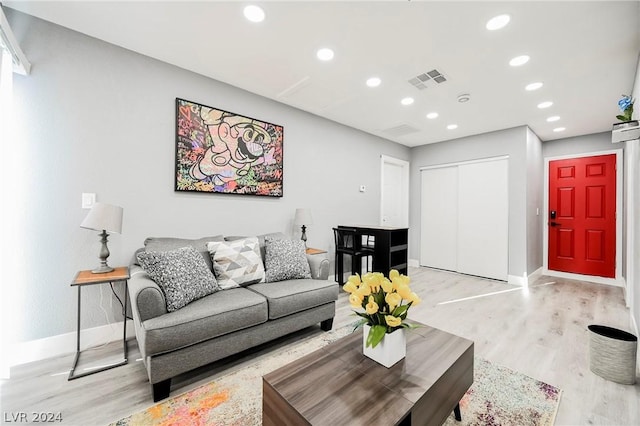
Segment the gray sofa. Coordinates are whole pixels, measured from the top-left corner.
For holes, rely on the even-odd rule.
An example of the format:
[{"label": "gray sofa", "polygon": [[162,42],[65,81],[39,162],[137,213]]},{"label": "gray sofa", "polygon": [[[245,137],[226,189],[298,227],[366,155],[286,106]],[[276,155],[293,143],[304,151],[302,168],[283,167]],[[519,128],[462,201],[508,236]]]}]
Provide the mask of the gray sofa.
[{"label": "gray sofa", "polygon": [[[311,271],[312,279],[300,279],[256,284],[219,291],[192,302],[178,310],[168,312],[163,291],[140,266],[135,255],[128,284],[136,336],[152,389],[154,402],[169,396],[172,377],[237,353],[301,329],[320,323],[323,331],[331,330],[338,293],[338,284],[328,281],[329,262],[321,256],[307,256]],[[166,251],[190,245],[200,252],[210,269],[212,265],[206,246],[208,241],[221,241],[222,235],[194,240],[171,238],[146,239],[145,248],[151,251]],[[259,236],[260,248],[263,262],[265,258],[265,236]],[[272,238],[286,238],[281,234],[267,234]]]}]

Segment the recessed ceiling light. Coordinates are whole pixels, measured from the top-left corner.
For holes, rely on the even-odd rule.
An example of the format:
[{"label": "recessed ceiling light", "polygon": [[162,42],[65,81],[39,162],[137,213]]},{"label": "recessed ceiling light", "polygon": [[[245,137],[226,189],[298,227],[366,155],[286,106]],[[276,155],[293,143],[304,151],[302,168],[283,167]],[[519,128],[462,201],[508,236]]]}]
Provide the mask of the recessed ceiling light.
[{"label": "recessed ceiling light", "polygon": [[406,106],[414,103],[414,99],[410,97],[406,97],[401,100],[401,104]]},{"label": "recessed ceiling light", "polygon": [[461,103],[465,103],[469,101],[470,99],[470,95],[468,94],[462,94],[458,96],[457,100]]},{"label": "recessed ceiling light", "polygon": [[489,20],[486,25],[486,28],[491,31],[500,29],[506,26],[510,21],[510,16],[506,14],[502,14],[494,17]]},{"label": "recessed ceiling light", "polygon": [[529,61],[529,56],[525,55],[520,55],[522,56],[518,56],[510,60],[509,64],[512,66],[519,66],[523,65]]},{"label": "recessed ceiling light", "polygon": [[545,101],[537,105],[538,108],[542,109],[547,108],[553,105],[553,102],[549,101]]},{"label": "recessed ceiling light", "polygon": [[380,85],[381,83],[381,79],[377,77],[370,77],[366,82],[367,86],[372,87],[376,87]]},{"label": "recessed ceiling light", "polygon": [[546,119],[547,122],[554,122],[560,120],[560,117],[558,116],[551,116]]},{"label": "recessed ceiling light", "polygon": [[334,52],[332,49],[328,48],[322,48],[317,51],[317,58],[323,61],[327,61],[332,60],[334,56]]},{"label": "recessed ceiling light", "polygon": [[426,117],[430,119],[434,119],[438,117],[439,114],[436,112],[431,112],[427,114]]},{"label": "recessed ceiling light", "polygon": [[556,132],[561,132],[567,129],[564,127],[557,127],[559,128],[554,128],[553,131]]},{"label": "recessed ceiling light", "polygon": [[538,89],[542,87],[544,83],[540,82],[535,82],[527,85],[525,88],[526,91],[533,91]]},{"label": "recessed ceiling light", "polygon": [[452,130],[459,128],[457,124],[451,124],[447,126],[447,129]]},{"label": "recessed ceiling light", "polygon": [[265,13],[263,9],[258,6],[254,5],[250,5],[245,7],[243,12],[246,19],[252,22],[262,22],[265,18]]}]

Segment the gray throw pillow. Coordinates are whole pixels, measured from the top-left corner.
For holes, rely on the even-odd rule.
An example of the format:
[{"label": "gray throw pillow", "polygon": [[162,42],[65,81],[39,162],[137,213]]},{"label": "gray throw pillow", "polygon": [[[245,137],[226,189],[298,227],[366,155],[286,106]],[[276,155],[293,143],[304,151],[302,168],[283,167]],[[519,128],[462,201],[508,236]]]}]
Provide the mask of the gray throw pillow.
[{"label": "gray throw pillow", "polygon": [[207,243],[213,241],[223,241],[224,239],[222,235],[215,235],[217,236],[205,237],[197,239],[192,239],[168,237],[149,237],[144,242],[145,249],[148,251],[152,251],[161,252],[173,250],[184,247],[191,246],[195,248],[203,257],[209,269],[212,270],[212,263],[207,248]]},{"label": "gray throw pillow", "polygon": [[275,282],[293,279],[298,279],[311,278],[310,266],[306,257],[304,241],[300,240],[275,239],[267,236],[265,239],[265,247],[266,251],[265,256],[266,282]]},{"label": "gray throw pillow", "polygon": [[192,245],[174,250],[161,252],[149,251],[139,252],[137,256],[139,263],[148,274],[160,287],[164,291],[168,311],[172,312],[185,306],[193,301],[219,290],[215,277],[200,254]]}]

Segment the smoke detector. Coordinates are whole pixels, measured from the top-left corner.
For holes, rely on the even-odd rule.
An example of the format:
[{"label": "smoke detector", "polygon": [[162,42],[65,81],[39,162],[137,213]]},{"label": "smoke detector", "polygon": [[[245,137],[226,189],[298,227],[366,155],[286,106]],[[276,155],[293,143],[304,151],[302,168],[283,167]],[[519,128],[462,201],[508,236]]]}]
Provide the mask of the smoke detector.
[{"label": "smoke detector", "polygon": [[466,102],[470,101],[471,98],[469,94],[462,94],[457,97],[458,102],[462,103],[466,103]]}]

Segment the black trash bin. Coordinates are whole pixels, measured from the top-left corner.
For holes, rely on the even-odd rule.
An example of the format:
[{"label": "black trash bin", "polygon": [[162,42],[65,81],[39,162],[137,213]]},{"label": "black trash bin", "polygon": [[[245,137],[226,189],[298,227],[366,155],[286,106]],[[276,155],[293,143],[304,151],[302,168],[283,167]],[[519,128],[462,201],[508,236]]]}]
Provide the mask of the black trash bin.
[{"label": "black trash bin", "polygon": [[601,325],[589,325],[588,328],[591,333],[590,344],[590,368],[592,372],[606,379],[622,384],[634,384],[636,380],[636,364],[637,344],[638,338],[632,334],[625,331],[610,327]]}]

